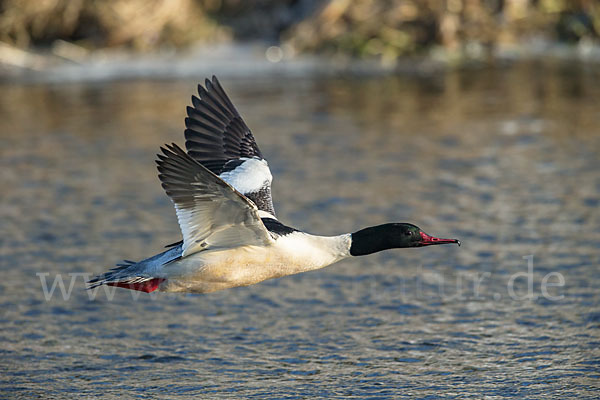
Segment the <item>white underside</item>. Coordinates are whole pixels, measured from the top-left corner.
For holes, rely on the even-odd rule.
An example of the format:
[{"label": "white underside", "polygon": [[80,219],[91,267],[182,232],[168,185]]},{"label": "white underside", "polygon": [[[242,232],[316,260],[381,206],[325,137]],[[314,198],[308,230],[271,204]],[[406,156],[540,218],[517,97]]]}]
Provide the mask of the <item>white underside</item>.
[{"label": "white underside", "polygon": [[224,250],[202,251],[163,266],[154,272],[153,276],[167,278],[160,286],[159,290],[169,292],[185,292],[206,293],[234,287],[251,285],[265,280],[322,268],[349,256],[351,241],[350,234],[331,237],[315,236],[300,232],[295,232],[278,238],[270,246],[245,246]]}]

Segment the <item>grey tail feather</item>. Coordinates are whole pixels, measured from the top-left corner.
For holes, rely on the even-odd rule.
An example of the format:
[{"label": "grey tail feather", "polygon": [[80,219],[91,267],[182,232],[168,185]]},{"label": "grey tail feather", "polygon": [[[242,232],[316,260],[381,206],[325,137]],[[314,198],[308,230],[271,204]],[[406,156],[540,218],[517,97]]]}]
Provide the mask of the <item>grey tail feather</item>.
[{"label": "grey tail feather", "polygon": [[133,278],[122,273],[123,271],[132,266],[137,264],[137,262],[129,260],[122,260],[124,261],[115,265],[117,266],[102,274],[97,276],[87,281],[88,285],[86,289],[92,289],[106,283],[111,282],[116,282],[121,280],[119,278],[127,280]]},{"label": "grey tail feather", "polygon": [[129,260],[124,260],[120,263],[117,263],[115,267],[110,270],[118,270],[122,268],[120,267],[128,267],[137,263],[137,262]]},{"label": "grey tail feather", "polygon": [[129,260],[125,260],[118,264],[110,270],[102,274],[95,277],[88,281],[88,289],[92,289],[100,285],[120,282],[121,283],[138,283],[155,278],[155,276],[149,275],[147,271],[148,267],[153,267],[165,265],[181,258],[182,249],[182,245],[178,244],[164,251],[149,258],[136,262]]}]

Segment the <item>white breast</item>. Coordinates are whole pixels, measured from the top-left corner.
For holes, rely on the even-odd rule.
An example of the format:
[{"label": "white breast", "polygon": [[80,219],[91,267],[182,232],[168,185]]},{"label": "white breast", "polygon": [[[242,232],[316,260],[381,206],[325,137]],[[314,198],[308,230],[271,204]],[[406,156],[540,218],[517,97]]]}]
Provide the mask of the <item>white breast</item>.
[{"label": "white breast", "polygon": [[274,251],[289,263],[290,273],[297,273],[320,268],[327,266],[349,256],[349,250],[351,243],[351,239],[350,234],[346,234],[332,237],[318,236],[311,235],[303,232],[294,232],[277,238],[273,246]]}]

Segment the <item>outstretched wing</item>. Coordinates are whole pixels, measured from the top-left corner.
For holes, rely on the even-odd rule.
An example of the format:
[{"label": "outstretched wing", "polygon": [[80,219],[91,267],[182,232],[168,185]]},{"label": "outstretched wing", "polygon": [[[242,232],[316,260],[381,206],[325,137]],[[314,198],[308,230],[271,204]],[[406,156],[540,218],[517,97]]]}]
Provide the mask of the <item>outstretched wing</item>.
[{"label": "outstretched wing", "polygon": [[163,187],[174,204],[183,237],[183,257],[201,250],[236,247],[246,245],[268,245],[272,240],[259,216],[257,207],[232,187],[193,159],[176,145],[172,144],[160,149],[165,154],[159,154],[157,160],[159,175]]},{"label": "outstretched wing", "polygon": [[187,112],[185,136],[188,154],[194,159],[255,203],[258,208],[275,216],[271,193],[272,176],[267,162],[262,155],[250,130],[241,117],[215,76],[210,80],[206,79],[205,88],[198,84],[199,97],[192,96],[193,107],[187,107]]}]

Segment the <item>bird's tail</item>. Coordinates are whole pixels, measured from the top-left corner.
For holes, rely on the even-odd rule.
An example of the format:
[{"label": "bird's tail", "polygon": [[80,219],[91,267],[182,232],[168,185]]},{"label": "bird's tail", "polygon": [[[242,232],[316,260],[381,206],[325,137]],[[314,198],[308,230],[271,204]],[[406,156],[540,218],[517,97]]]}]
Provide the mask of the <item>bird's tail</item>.
[{"label": "bird's tail", "polygon": [[103,285],[115,286],[149,293],[157,289],[161,283],[167,279],[163,277],[156,277],[161,274],[156,272],[164,265],[168,264],[181,258],[182,252],[182,243],[176,243],[164,252],[138,262],[126,260],[107,272],[88,281],[88,289],[92,289],[98,286]]},{"label": "bird's tail", "polygon": [[101,285],[115,286],[149,293],[157,289],[160,284],[166,279],[162,278],[158,278],[147,276],[140,276],[139,272],[138,263],[133,261],[125,260],[117,265],[116,267],[101,275],[95,277],[87,282],[88,286],[87,289],[92,289]]}]

